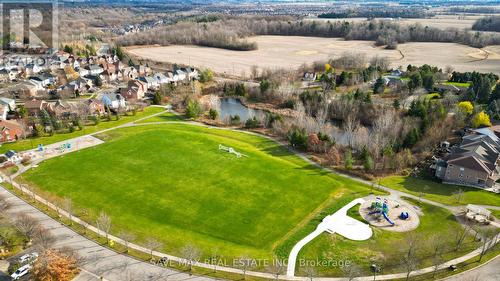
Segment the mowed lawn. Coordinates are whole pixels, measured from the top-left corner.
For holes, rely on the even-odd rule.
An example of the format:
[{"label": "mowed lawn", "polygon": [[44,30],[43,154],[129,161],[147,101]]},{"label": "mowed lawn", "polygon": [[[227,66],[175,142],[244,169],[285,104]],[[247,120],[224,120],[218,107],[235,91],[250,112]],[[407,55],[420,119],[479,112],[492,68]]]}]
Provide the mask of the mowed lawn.
[{"label": "mowed lawn", "polygon": [[[162,124],[117,129],[98,136],[106,141],[104,144],[43,162],[36,168],[24,174],[21,179],[30,183],[48,196],[68,197],[73,200],[77,213],[84,208],[91,210],[90,221],[94,224],[95,218],[102,209],[112,217],[112,233],[117,234],[121,231],[130,231],[137,235],[137,242],[142,243],[150,236],[163,242],[165,251],[179,255],[185,245],[192,244],[201,249],[204,258],[216,252],[223,257],[232,258],[244,255],[256,258],[271,258],[276,248],[288,248],[289,240],[316,216],[342,198],[366,196],[369,192],[369,188],[354,181],[322,171],[292,154],[285,148],[263,137],[237,132],[184,124]],[[248,157],[237,158],[233,155],[219,150],[219,144],[230,146]]]},{"label": "mowed lawn", "polygon": [[[414,195],[419,196],[421,191],[424,195],[424,198],[445,204],[452,205],[458,205],[475,204],[496,206],[500,206],[500,195],[490,192],[475,188],[444,184],[438,182],[416,178],[408,176],[390,176],[380,180],[380,184],[387,187],[409,193]],[[454,194],[461,189],[463,193],[459,201],[457,201],[458,197]]]},{"label": "mowed lawn", "polygon": [[71,133],[59,133],[49,136],[30,138],[20,140],[16,142],[3,144],[0,147],[0,153],[4,153],[9,150],[22,151],[36,148],[40,144],[46,145],[92,133],[118,126],[152,115],[160,113],[166,109],[157,107],[147,107],[142,111],[138,111],[135,115],[121,116],[119,120],[116,120],[114,115],[112,121],[103,120],[97,125],[84,126],[83,130],[77,130]]}]

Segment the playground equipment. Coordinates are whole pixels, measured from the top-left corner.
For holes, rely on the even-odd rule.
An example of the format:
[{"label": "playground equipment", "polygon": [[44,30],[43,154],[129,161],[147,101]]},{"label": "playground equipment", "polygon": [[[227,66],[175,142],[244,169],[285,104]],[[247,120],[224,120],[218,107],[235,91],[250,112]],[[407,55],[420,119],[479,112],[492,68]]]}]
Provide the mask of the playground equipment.
[{"label": "playground equipment", "polygon": [[44,147],[43,144],[38,144],[38,148],[36,149],[40,152],[43,152],[44,151]]},{"label": "playground equipment", "polygon": [[409,213],[407,212],[401,212],[400,216],[399,217],[400,219],[405,220],[409,219]]},{"label": "playground equipment", "polygon": [[369,215],[378,214],[382,214],[382,215],[390,225],[391,224],[393,227],[394,223],[389,219],[388,214],[389,210],[387,202],[388,202],[386,198],[383,203],[382,205],[381,200],[381,198],[377,197],[375,202],[372,202],[371,209],[373,209],[374,210],[370,212]]},{"label": "playground equipment", "polygon": [[68,143],[61,144],[59,147],[60,152],[64,152],[66,149],[69,150],[72,148],[71,143],[67,142]]},{"label": "playground equipment", "polygon": [[235,154],[237,158],[241,158],[242,156],[247,157],[248,157],[248,156],[238,152],[233,149],[234,148],[224,146],[220,144],[219,145],[219,150],[222,150],[232,154]]}]

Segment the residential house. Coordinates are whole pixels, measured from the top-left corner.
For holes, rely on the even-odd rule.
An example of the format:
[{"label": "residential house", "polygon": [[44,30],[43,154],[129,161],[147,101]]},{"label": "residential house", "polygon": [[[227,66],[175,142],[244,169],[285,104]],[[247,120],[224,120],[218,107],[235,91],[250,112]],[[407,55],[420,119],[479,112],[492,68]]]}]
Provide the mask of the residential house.
[{"label": "residential house", "polygon": [[42,88],[44,88],[50,85],[52,85],[56,83],[56,77],[51,74],[47,73],[43,72],[45,73],[41,73],[35,76],[30,77],[29,79],[32,80],[36,81],[41,83]]},{"label": "residential house", "polygon": [[155,73],[153,77],[155,78],[158,84],[158,85],[162,85],[165,84],[170,83],[170,79],[165,75],[162,73]]},{"label": "residential house", "polygon": [[197,70],[193,68],[189,67],[182,69],[183,71],[187,73],[187,78],[192,81],[195,80],[197,80],[199,78],[199,74]]},{"label": "residential house", "polygon": [[135,67],[139,76],[144,76],[146,75],[151,71],[149,67],[147,66],[142,65],[139,65],[135,66]]},{"label": "residential house", "polygon": [[121,94],[112,93],[102,94],[102,100],[101,100],[103,104],[113,110],[124,109],[128,108],[127,107],[127,103],[125,99]]},{"label": "residential house", "polygon": [[0,120],[7,120],[7,118],[9,110],[8,106],[7,106],[0,104]]},{"label": "residential house", "polygon": [[104,70],[104,72],[102,74],[104,78],[105,81],[109,82],[114,81],[118,79],[117,73],[108,69],[106,70]]},{"label": "residential house", "polygon": [[435,86],[434,84],[434,89],[439,92],[443,93],[444,92],[449,92],[458,94],[463,93],[464,93],[469,89],[466,87],[462,87],[454,85],[448,84],[436,84]]},{"label": "residential house", "polygon": [[157,89],[159,86],[158,80],[155,77],[151,76],[147,76],[143,77],[139,77],[139,81],[146,83],[148,89]]},{"label": "residential house", "polygon": [[389,76],[400,77],[404,74],[401,70],[397,69],[396,70],[392,70],[390,74],[391,75]]},{"label": "residential house", "polygon": [[20,72],[18,68],[16,67],[9,68],[5,67],[5,68],[0,69],[0,81],[3,82],[9,82],[17,78]]},{"label": "residential house", "polygon": [[73,104],[69,102],[60,100],[57,100],[54,104],[49,107],[49,111],[55,116],[59,118],[70,118],[73,114],[77,113],[77,107]]},{"label": "residential house", "polygon": [[84,68],[87,69],[89,72],[88,76],[89,75],[95,76],[99,75],[104,72],[104,70],[101,66],[93,64],[89,65]]},{"label": "residential house", "polygon": [[82,77],[86,76],[90,74],[90,70],[86,68],[79,68],[78,71],[80,77]]},{"label": "residential house", "polygon": [[471,132],[463,137],[460,145],[456,147],[447,155],[437,161],[435,175],[445,183],[484,188],[489,188],[494,186],[496,181],[500,178],[500,158],[500,139],[488,128],[483,128]]},{"label": "residential house", "polygon": [[138,72],[136,68],[132,67],[125,67],[120,71],[122,74],[123,80],[127,81],[130,80],[136,79],[138,76]]},{"label": "residential house", "polygon": [[16,108],[16,103],[14,99],[7,98],[3,97],[0,97],[0,105],[3,105],[7,107],[9,111],[14,111]]},{"label": "residential house", "polygon": [[99,115],[97,116],[103,115],[106,113],[104,105],[102,102],[95,99],[89,99],[85,101],[87,115]]},{"label": "residential house", "polygon": [[39,115],[42,110],[48,108],[48,103],[45,101],[43,100],[39,100],[33,99],[25,102],[25,108],[30,116],[35,116]]},{"label": "residential house", "polygon": [[25,72],[27,76],[31,76],[36,74],[42,71],[43,70],[38,64],[34,63],[30,63],[25,66]]},{"label": "residential house", "polygon": [[142,81],[136,80],[129,80],[127,88],[125,88],[121,89],[121,93],[124,98],[129,101],[135,101],[143,99],[148,89],[148,87],[147,83]]},{"label": "residential house", "polygon": [[25,132],[22,125],[19,122],[11,120],[5,121],[7,120],[1,120],[0,123],[0,142],[3,143],[8,142],[12,142],[25,137]]},{"label": "residential house", "polygon": [[175,74],[178,78],[177,79],[178,83],[180,81],[185,81],[188,77],[186,72],[181,69],[176,69],[174,72],[174,76]]},{"label": "residential house", "polygon": [[385,86],[392,87],[400,87],[404,85],[406,83],[400,77],[396,76],[383,76],[383,81],[384,79]]}]

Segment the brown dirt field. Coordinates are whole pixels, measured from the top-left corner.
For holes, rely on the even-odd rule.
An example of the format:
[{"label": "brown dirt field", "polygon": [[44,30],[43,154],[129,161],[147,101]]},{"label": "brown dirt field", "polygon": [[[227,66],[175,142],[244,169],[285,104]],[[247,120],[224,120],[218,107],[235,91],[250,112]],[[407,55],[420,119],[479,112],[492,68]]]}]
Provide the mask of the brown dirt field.
[{"label": "brown dirt field", "polygon": [[[467,46],[451,43],[408,43],[399,45],[399,50],[386,50],[376,46],[371,41],[346,41],[336,38],[299,37],[283,36],[257,36],[249,39],[258,43],[258,50],[252,51],[235,51],[213,48],[193,46],[137,47],[126,48],[131,55],[156,61],[191,65],[201,68],[208,67],[219,73],[234,75],[249,74],[252,66],[256,64],[260,69],[267,68],[297,68],[301,65],[337,57],[346,52],[364,53],[368,58],[377,55],[388,57],[392,62],[392,67],[404,66],[411,64],[420,65],[425,63],[438,66],[443,68],[450,64],[456,71],[469,71],[492,72],[500,74],[500,57],[494,54],[500,54],[500,46],[488,46],[485,51]],[[486,51],[490,52],[486,58]],[[402,52],[404,58],[400,57]]]}]

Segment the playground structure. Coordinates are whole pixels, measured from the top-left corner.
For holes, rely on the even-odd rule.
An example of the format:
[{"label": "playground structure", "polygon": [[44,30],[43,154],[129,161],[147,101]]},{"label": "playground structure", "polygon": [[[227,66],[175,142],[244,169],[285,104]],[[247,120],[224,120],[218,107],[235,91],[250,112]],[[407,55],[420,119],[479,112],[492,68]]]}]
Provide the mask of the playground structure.
[{"label": "playground structure", "polygon": [[372,196],[366,198],[366,202],[362,204],[359,210],[360,214],[370,225],[390,231],[399,232],[404,232],[413,230],[417,228],[420,222],[419,217],[419,209],[412,205],[398,198],[390,198],[392,197],[384,198]]},{"label": "playground structure", "polygon": [[377,196],[376,201],[372,202],[371,206],[370,208],[374,211],[369,212],[369,215],[380,214],[381,214],[388,223],[392,226],[396,225],[395,224],[393,221],[392,222],[388,216],[389,210],[388,202],[386,198],[383,203],[382,205],[381,200],[381,198]]},{"label": "playground structure", "polygon": [[224,146],[224,145],[219,144],[219,150],[222,150],[227,152],[231,154],[235,154],[237,158],[245,157],[249,157],[246,155],[241,153],[234,150],[233,148]]}]

